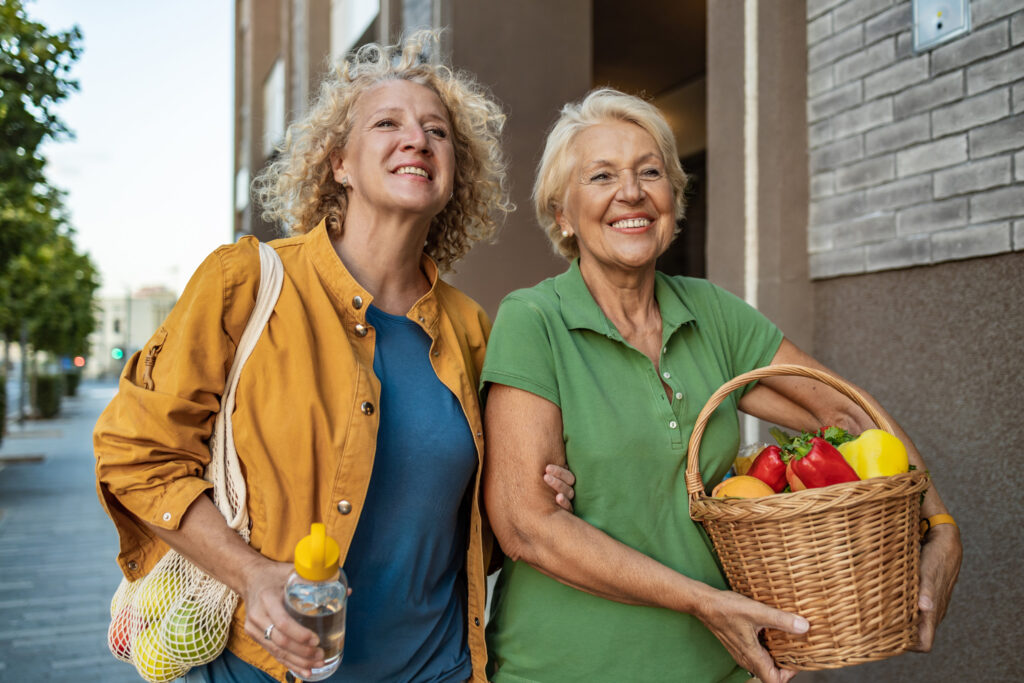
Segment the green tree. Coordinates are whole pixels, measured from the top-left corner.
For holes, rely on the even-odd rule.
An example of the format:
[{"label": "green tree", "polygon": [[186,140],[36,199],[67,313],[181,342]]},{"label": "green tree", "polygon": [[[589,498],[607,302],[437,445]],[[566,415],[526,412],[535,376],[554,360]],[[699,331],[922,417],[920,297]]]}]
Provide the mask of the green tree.
[{"label": "green tree", "polygon": [[56,104],[78,89],[77,82],[68,78],[71,66],[80,57],[82,33],[78,27],[51,34],[43,24],[33,21],[28,17],[22,0],[0,0],[0,136],[0,266],[0,270],[26,246],[35,222],[35,213],[40,204],[48,204],[50,194],[44,173],[45,161],[40,149],[45,139],[55,139],[72,134],[56,113]]}]

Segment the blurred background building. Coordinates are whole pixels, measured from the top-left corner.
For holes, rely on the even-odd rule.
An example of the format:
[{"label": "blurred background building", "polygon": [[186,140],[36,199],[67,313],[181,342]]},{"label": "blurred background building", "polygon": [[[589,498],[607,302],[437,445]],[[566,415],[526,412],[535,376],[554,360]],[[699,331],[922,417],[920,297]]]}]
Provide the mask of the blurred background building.
[{"label": "blurred background building", "polygon": [[104,297],[99,299],[96,314],[97,326],[89,339],[90,357],[83,371],[84,376],[92,378],[116,378],[123,368],[127,359],[144,345],[163,322],[177,301],[177,295],[166,287],[153,286],[126,293],[124,297]]},{"label": "blurred background building", "polygon": [[[503,294],[565,270],[535,223],[529,193],[545,134],[562,104],[604,84],[645,96],[662,108],[677,134],[680,158],[693,180],[684,232],[660,265],[668,272],[704,276],[744,297],[778,324],[798,345],[875,395],[913,435],[963,530],[967,554],[964,578],[932,655],[900,658],[843,671],[801,675],[807,681],[1000,679],[1011,672],[1000,644],[1023,630],[1007,606],[1024,602],[1014,561],[1024,555],[1020,526],[1005,523],[1022,515],[1019,470],[990,445],[1019,443],[1024,310],[1024,0],[648,0],[642,3],[597,0],[235,0],[235,235],[277,236],[277,229],[261,221],[249,195],[249,183],[271,155],[289,123],[303,113],[329,60],[367,41],[394,42],[402,33],[423,26],[447,27],[444,47],[455,65],[474,71],[509,113],[506,141],[516,213],[508,219],[495,245],[476,247],[452,279],[493,314]],[[1001,482],[1013,483],[980,508],[962,482]]]}]

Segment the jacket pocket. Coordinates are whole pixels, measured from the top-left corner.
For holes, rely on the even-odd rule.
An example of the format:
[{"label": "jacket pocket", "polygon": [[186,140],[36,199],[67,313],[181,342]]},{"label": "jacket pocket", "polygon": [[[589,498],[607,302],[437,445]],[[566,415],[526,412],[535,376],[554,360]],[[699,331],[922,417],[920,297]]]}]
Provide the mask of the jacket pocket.
[{"label": "jacket pocket", "polygon": [[152,377],[152,372],[156,362],[157,358],[163,347],[167,334],[166,328],[161,327],[152,338],[143,361],[144,367],[142,379],[143,388],[147,390],[153,390],[155,387]]}]

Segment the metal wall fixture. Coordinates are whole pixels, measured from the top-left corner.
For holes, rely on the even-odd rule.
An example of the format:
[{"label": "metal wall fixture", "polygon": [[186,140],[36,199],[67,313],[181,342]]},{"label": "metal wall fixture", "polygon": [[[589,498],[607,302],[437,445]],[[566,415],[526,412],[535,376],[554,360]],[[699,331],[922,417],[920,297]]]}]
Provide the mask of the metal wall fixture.
[{"label": "metal wall fixture", "polygon": [[970,14],[970,0],[912,0],[914,50],[920,53],[969,32],[971,27]]}]

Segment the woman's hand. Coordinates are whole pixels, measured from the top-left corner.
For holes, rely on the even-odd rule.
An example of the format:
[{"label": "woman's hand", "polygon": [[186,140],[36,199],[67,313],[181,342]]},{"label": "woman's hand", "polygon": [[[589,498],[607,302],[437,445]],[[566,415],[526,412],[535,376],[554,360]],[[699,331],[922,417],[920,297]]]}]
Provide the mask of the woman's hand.
[{"label": "woman's hand", "polygon": [[552,464],[546,466],[543,478],[546,484],[556,492],[555,502],[562,508],[569,512],[573,512],[573,506],[571,502],[574,497],[574,490],[575,478],[571,471],[563,467]]},{"label": "woman's hand", "polygon": [[[265,560],[254,563],[247,572],[244,592],[241,596],[246,608],[245,632],[261,645],[276,659],[302,678],[311,677],[311,668],[324,665],[323,651],[318,645],[318,639],[315,633],[296,622],[285,610],[283,599],[285,585],[293,568],[291,564]],[[272,623],[274,628],[270,630],[270,639],[266,638],[267,630]]]},{"label": "woman's hand", "polygon": [[921,551],[919,606],[921,613],[918,635],[918,641],[912,649],[921,652],[929,652],[932,648],[936,629],[944,616],[959,573],[963,551],[959,530],[953,525],[941,525],[930,530]]},{"label": "woman's hand", "polygon": [[804,618],[768,606],[731,591],[719,591],[695,614],[719,640],[739,665],[752,673],[764,683],[783,683],[790,680],[797,672],[793,670],[779,668],[759,640],[759,635],[766,627],[797,634],[805,633],[810,626]]}]

